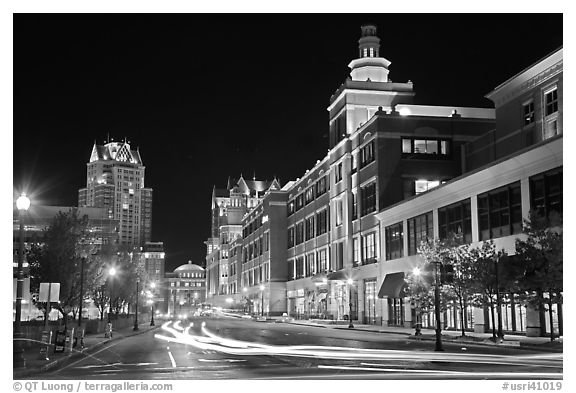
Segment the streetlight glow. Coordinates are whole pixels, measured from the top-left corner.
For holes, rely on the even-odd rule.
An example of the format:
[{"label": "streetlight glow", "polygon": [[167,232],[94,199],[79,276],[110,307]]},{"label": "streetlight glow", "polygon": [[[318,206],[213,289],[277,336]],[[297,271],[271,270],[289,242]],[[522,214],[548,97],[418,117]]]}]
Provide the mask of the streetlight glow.
[{"label": "streetlight glow", "polygon": [[348,284],[351,285],[353,284],[353,281],[350,277],[347,281]]},{"label": "streetlight glow", "polygon": [[264,291],[265,287],[264,285],[260,285],[260,290],[263,291]]},{"label": "streetlight glow", "polygon": [[116,272],[116,269],[113,267],[112,266],[109,270],[109,275],[111,276],[115,276]]},{"label": "streetlight glow", "polygon": [[31,203],[29,198],[28,198],[24,192],[23,192],[16,202],[17,209],[23,211],[21,210],[27,211],[29,208]]},{"label": "streetlight glow", "polygon": [[415,267],[412,272],[415,276],[419,276],[421,272],[421,270],[417,267]]}]

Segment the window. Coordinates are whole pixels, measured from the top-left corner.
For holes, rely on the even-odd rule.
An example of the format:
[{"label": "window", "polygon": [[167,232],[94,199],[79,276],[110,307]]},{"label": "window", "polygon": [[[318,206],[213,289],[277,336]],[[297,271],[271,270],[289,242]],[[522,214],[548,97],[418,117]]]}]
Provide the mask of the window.
[{"label": "window", "polygon": [[402,138],[402,153],[407,154],[437,155],[449,155],[449,140],[431,139],[414,139]]},{"label": "window", "polygon": [[561,214],[563,210],[563,188],[562,169],[560,168],[534,176],[530,178],[530,208],[542,216],[548,217],[553,210]]},{"label": "window", "polygon": [[303,194],[299,194],[296,198],[295,210],[298,211],[304,206],[304,196]]},{"label": "window", "polygon": [[548,116],[558,112],[558,99],[557,88],[555,87],[554,89],[545,93],[545,115]]},{"label": "window", "polygon": [[417,195],[421,193],[425,192],[440,185],[440,181],[436,180],[416,180],[415,183],[415,194]]},{"label": "window", "polygon": [[447,206],[438,210],[439,220],[439,235],[441,240],[446,239],[450,233],[459,234],[457,233],[462,233],[465,242],[469,243],[472,241],[471,232],[471,208],[470,199],[467,199],[448,206]]},{"label": "window", "polygon": [[386,260],[390,260],[400,258],[403,256],[403,244],[402,223],[399,223],[392,225],[385,228],[386,255]]},{"label": "window", "polygon": [[316,255],[317,272],[324,272],[328,270],[327,261],[327,254],[326,249],[324,249],[317,252]]},{"label": "window", "polygon": [[323,176],[316,182],[316,195],[317,197],[325,193],[326,191],[326,178],[327,177]]},{"label": "window", "polygon": [[337,183],[341,181],[343,177],[342,174],[342,161],[335,166],[335,183]]},{"label": "window", "polygon": [[351,172],[352,174],[356,172],[357,170],[357,156],[356,154],[352,154],[351,157]]},{"label": "window", "polygon": [[362,253],[364,264],[372,263],[376,261],[376,233],[374,232],[362,237]]},{"label": "window", "polygon": [[290,227],[287,232],[288,238],[287,240],[288,244],[288,248],[290,248],[294,246],[295,244],[295,229],[294,227]]},{"label": "window", "polygon": [[309,187],[305,192],[305,201],[306,205],[313,201],[314,199],[314,187]]},{"label": "window", "polygon": [[306,266],[306,270],[305,274],[307,278],[315,274],[314,254],[312,253],[311,253],[306,255],[305,260]]},{"label": "window", "polygon": [[361,203],[361,216],[365,216],[369,213],[376,211],[376,184],[377,183],[373,182],[365,186],[360,189]]},{"label": "window", "polygon": [[323,234],[327,232],[328,227],[327,218],[327,214],[328,210],[324,209],[316,214],[316,236],[322,235]]},{"label": "window", "polygon": [[335,270],[339,270],[343,268],[344,254],[344,244],[345,243],[341,242],[336,244],[336,263]]},{"label": "window", "polygon": [[288,202],[288,216],[291,216],[295,211],[295,204],[294,200]]},{"label": "window", "polygon": [[338,226],[342,225],[343,221],[343,203],[342,199],[339,199],[335,201],[336,206],[336,226]]},{"label": "window", "polygon": [[358,219],[357,218],[357,207],[358,209],[357,202],[357,198],[356,191],[353,191],[352,194],[352,220]]},{"label": "window", "polygon": [[264,235],[264,251],[269,251],[269,234],[271,233],[267,232]]},{"label": "window", "polygon": [[296,224],[296,235],[295,233],[296,241],[296,246],[304,241],[304,222],[302,221]]},{"label": "window", "polygon": [[357,238],[353,238],[353,264],[354,266],[358,266],[360,262],[360,254],[359,239]]},{"label": "window", "polygon": [[517,182],[510,185],[482,194],[478,196],[478,210],[479,230],[480,240],[485,240],[521,233],[522,229],[522,215],[521,202],[520,183]]},{"label": "window", "polygon": [[369,48],[370,52],[370,57],[374,57],[374,48],[371,47]]},{"label": "window", "polygon": [[314,216],[311,216],[305,220],[305,236],[306,240],[310,240],[310,239],[314,238]]},{"label": "window", "polygon": [[294,271],[295,273],[294,264],[294,260],[289,260],[288,263],[288,280],[292,280],[295,278]]},{"label": "window", "polygon": [[305,277],[304,276],[304,259],[303,257],[300,257],[296,258],[295,266],[296,270],[295,278],[297,279]]},{"label": "window", "polygon": [[531,101],[529,102],[524,104],[523,106],[524,124],[525,126],[533,123],[535,119],[534,114],[534,103],[535,102]]},{"label": "window", "polygon": [[432,212],[424,214],[408,220],[408,255],[416,255],[418,251],[418,248],[422,242],[433,238],[433,216]]},{"label": "window", "polygon": [[371,141],[360,150],[360,168],[362,168],[374,161],[374,141]]}]

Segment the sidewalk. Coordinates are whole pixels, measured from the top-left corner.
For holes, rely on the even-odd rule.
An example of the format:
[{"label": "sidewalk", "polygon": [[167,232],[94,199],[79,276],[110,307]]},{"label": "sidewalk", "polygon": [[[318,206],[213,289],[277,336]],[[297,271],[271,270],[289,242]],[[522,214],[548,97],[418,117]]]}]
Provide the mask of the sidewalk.
[{"label": "sidewalk", "polygon": [[88,353],[108,343],[132,336],[145,333],[158,328],[162,325],[163,321],[159,320],[156,326],[150,326],[149,321],[140,323],[138,331],[134,331],[132,326],[120,330],[114,331],[111,339],[105,337],[104,333],[92,334],[84,336],[84,350],[78,347],[72,348],[71,353],[53,353],[54,347],[52,343],[49,353],[49,360],[44,360],[40,359],[40,343],[25,350],[24,355],[26,362],[26,367],[22,369],[13,369],[13,378],[14,380],[35,376],[54,368],[71,359],[78,358],[84,353]]},{"label": "sidewalk", "polygon": [[[491,341],[492,333],[479,333],[466,331],[466,338],[461,338],[461,331],[451,330],[442,330],[442,337],[444,341],[457,342],[468,345],[495,346],[502,346],[551,352],[563,352],[563,337],[557,338],[552,343],[549,337],[528,337],[521,335],[505,334],[503,343],[496,343]],[[319,321],[293,320],[287,323],[299,325],[313,326],[326,328],[397,334],[406,335],[409,339],[429,341],[435,341],[435,330],[424,328],[421,330],[422,336],[414,336],[415,328],[369,325],[353,323],[354,328],[348,328],[348,321],[338,321],[341,323],[332,323],[332,321]]]}]

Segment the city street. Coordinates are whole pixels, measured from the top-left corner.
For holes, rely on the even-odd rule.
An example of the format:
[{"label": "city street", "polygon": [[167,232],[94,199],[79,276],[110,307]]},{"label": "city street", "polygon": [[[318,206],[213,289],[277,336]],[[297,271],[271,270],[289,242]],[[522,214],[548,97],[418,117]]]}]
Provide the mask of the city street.
[{"label": "city street", "polygon": [[557,379],[562,378],[562,363],[563,355],[498,347],[465,346],[457,343],[444,343],[445,352],[434,352],[434,343],[429,341],[414,341],[403,335],[339,329],[335,329],[222,317],[213,317],[179,321],[158,321],[162,326],[147,333],[123,339],[100,348],[82,358],[69,361],[56,370],[38,376],[39,379],[260,379],[292,378],[393,379]]}]

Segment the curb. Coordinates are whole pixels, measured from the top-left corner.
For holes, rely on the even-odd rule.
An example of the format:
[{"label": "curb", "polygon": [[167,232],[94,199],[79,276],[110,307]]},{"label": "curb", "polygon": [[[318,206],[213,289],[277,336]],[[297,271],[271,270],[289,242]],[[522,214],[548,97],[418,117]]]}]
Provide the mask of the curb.
[{"label": "curb", "polygon": [[63,363],[76,359],[85,354],[89,354],[93,351],[110,343],[134,336],[140,335],[157,329],[161,326],[159,325],[151,329],[145,330],[140,330],[127,335],[120,336],[104,341],[100,341],[89,347],[85,347],[83,350],[74,352],[52,361],[43,365],[38,368],[28,369],[19,375],[13,375],[13,380],[23,379],[35,374],[45,373],[46,372],[57,367]]}]

